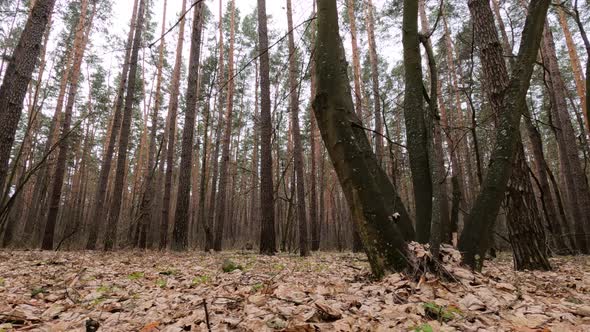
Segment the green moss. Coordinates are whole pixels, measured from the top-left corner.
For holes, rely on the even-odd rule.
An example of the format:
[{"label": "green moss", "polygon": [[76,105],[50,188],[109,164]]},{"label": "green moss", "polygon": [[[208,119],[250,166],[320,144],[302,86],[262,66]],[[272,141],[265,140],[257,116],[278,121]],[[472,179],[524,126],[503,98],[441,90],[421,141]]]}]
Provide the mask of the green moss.
[{"label": "green moss", "polygon": [[222,265],[222,271],[226,273],[233,272],[231,271],[238,270],[243,270],[243,266],[236,263],[228,259],[225,259]]}]

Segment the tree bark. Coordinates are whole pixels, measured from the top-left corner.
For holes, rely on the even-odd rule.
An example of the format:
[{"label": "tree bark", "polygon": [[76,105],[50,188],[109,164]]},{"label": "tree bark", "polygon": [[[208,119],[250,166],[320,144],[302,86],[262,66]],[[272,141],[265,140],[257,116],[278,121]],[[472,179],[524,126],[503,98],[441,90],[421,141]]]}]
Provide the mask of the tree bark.
[{"label": "tree bark", "polygon": [[[216,251],[221,251],[222,247],[223,235],[226,213],[226,204],[228,193],[230,154],[230,143],[232,131],[232,125],[234,89],[234,60],[235,26],[235,0],[231,0],[230,25],[230,39],[229,43],[227,79],[226,83],[228,88],[227,95],[226,108],[223,134],[222,141],[222,149],[220,166],[219,183],[216,206],[216,213],[215,236],[213,248]],[[220,28],[220,35],[222,33]]]},{"label": "tree bark", "polygon": [[569,113],[565,94],[566,88],[559,68],[553,36],[549,27],[546,23],[543,39],[543,46],[541,52],[547,70],[544,74],[549,88],[549,95],[551,102],[551,117],[558,146],[559,153],[560,167],[565,184],[568,205],[571,215],[571,219],[574,223],[576,248],[583,253],[590,252],[587,236],[590,227],[590,192],[584,171],[581,164],[576,136],[574,132]]},{"label": "tree bark", "polygon": [[302,142],[299,121],[299,94],[297,80],[297,71],[295,43],[294,39],[293,30],[292,7],[291,0],[287,0],[287,17],[289,34],[288,35],[289,59],[290,108],[293,139],[294,167],[296,182],[295,181],[297,196],[297,214],[299,230],[299,248],[300,256],[304,257],[309,255],[308,233],[307,226],[307,215],[305,197],[304,175],[303,152]]},{"label": "tree bark", "polygon": [[135,96],[139,50],[141,46],[143,29],[144,28],[145,0],[140,0],[139,5],[133,41],[133,45],[130,60],[129,76],[127,82],[124,111],[122,118],[121,129],[119,137],[117,164],[113,192],[111,200],[111,209],[107,221],[107,227],[104,242],[104,250],[111,250],[115,247],[117,239],[117,229],[122,203],[125,184],[125,179],[127,171],[127,154],[134,100]]},{"label": "tree bark", "polygon": [[494,20],[494,15],[487,0],[469,0],[469,7],[474,25],[476,40],[479,49],[483,72],[487,83],[488,95],[493,109],[498,115],[498,121],[495,145],[493,149],[487,173],[469,216],[459,242],[459,249],[464,253],[463,262],[474,269],[480,270],[483,265],[492,230],[512,172],[512,167],[520,138],[519,133],[520,117],[526,107],[526,97],[542,35],[543,27],[549,3],[548,0],[531,0],[524,28],[518,56],[512,71],[512,78],[509,78]]},{"label": "tree bark", "polygon": [[414,192],[414,201],[416,213],[416,240],[421,243],[428,243],[430,236],[433,190],[428,151],[429,147],[427,130],[425,121],[426,117],[423,101],[423,86],[419,35],[418,30],[418,2],[414,0],[404,0],[403,25],[402,33],[405,81],[404,102],[404,112],[407,140],[412,143],[407,145]]},{"label": "tree bark", "polygon": [[[169,215],[172,186],[172,175],[174,167],[175,140],[176,138],[176,123],[178,108],[178,103],[180,84],[180,80],[182,61],[182,53],[184,42],[184,32],[186,19],[183,17],[180,22],[179,27],[179,35],[176,50],[176,55],[170,90],[170,96],[168,110],[169,121],[167,131],[166,166],[162,207],[162,211],[160,223],[160,239],[159,248],[162,250],[166,249],[168,240],[169,219]],[[182,13],[186,13],[186,0],[182,0]]]},{"label": "tree bark", "polygon": [[260,56],[260,78],[261,100],[260,137],[261,151],[261,173],[260,200],[261,222],[260,247],[261,254],[273,255],[276,251],[276,242],[274,212],[274,208],[275,204],[274,200],[272,170],[272,131],[270,89],[270,81],[269,74],[270,70],[269,59],[268,33],[266,9],[266,0],[258,0],[258,29]]},{"label": "tree bark", "polygon": [[375,130],[376,134],[374,135],[375,143],[375,153],[381,165],[382,164],[383,154],[383,138],[380,134],[382,133],[382,126],[381,101],[379,77],[378,63],[379,61],[376,49],[376,45],[374,29],[374,9],[372,0],[368,0],[366,4],[366,19],[368,39],[369,53],[370,64],[371,68],[372,88],[373,97]]},{"label": "tree bark", "polygon": [[201,28],[203,8],[202,1],[195,5],[193,10],[192,35],[189,62],[188,83],[186,95],[186,100],[187,106],[185,112],[185,120],[182,138],[182,145],[180,166],[179,179],[176,208],[174,220],[173,236],[171,246],[173,250],[177,251],[186,250],[188,246],[188,229],[192,164],[192,153],[194,137],[195,122],[197,102],[197,91],[201,46]]},{"label": "tree bark", "polygon": [[349,205],[352,217],[358,228],[374,275],[381,278],[386,272],[403,270],[410,265],[406,241],[412,240],[414,235],[410,219],[400,199],[371,149],[368,139],[355,113],[347,75],[347,65],[339,32],[336,0],[319,0],[318,5],[318,38],[316,44],[316,62],[323,65],[316,68],[317,82],[317,94],[314,101],[314,111],[323,138]]},{"label": "tree bark", "polygon": [[6,180],[11,152],[22,111],[25,96],[42,47],[42,38],[56,0],[38,0],[32,10],[5,72],[0,90],[0,130],[0,191],[4,188]]},{"label": "tree bark", "polygon": [[62,190],[66,169],[66,165],[69,149],[69,139],[73,109],[78,87],[81,66],[88,39],[91,31],[94,14],[96,9],[95,5],[93,6],[92,13],[88,15],[88,0],[82,0],[78,25],[77,23],[73,49],[74,55],[74,62],[71,71],[67,101],[61,128],[60,145],[55,172],[53,178],[53,185],[50,197],[48,217],[45,226],[44,235],[42,243],[42,250],[48,250],[53,249],[54,236],[61,199]]},{"label": "tree bark", "polygon": [[115,103],[111,131],[102,159],[96,192],[94,196],[94,218],[91,218],[89,229],[88,240],[86,246],[86,250],[95,250],[97,245],[99,226],[104,222],[104,218],[108,210],[105,208],[107,195],[110,171],[111,171],[116,142],[121,125],[122,119],[122,111],[124,103],[124,97],[130,65],[130,61],[135,25],[137,18],[137,14],[138,0],[134,0],[132,16],[130,22],[130,28],[126,45],[126,51]]}]

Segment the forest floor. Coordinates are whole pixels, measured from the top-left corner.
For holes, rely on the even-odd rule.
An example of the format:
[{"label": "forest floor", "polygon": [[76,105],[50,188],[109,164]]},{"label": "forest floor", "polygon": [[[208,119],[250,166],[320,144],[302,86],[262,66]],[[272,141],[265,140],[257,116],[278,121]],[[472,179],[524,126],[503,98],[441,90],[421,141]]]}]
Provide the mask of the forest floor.
[{"label": "forest floor", "polygon": [[274,257],[259,256],[251,252],[230,252],[215,254],[192,252],[183,254],[133,251],[115,252],[74,252],[0,251],[0,331],[94,331],[85,327],[89,322],[101,324],[98,331],[208,331],[236,330],[243,331],[491,331],[590,331],[590,257],[562,257],[550,259],[555,271],[547,272],[513,272],[511,256],[506,255],[487,263],[482,275],[458,267],[458,252],[450,250],[444,266],[456,276],[456,280],[443,282],[431,274],[408,278],[395,273],[380,281],[371,280],[365,255],[345,253],[318,253],[308,258],[280,254]]}]

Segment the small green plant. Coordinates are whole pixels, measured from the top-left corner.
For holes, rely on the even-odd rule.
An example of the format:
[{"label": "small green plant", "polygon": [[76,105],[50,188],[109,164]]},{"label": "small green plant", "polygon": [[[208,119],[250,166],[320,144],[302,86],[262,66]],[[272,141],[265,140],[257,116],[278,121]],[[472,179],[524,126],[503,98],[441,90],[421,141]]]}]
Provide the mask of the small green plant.
[{"label": "small green plant", "polygon": [[413,329],[414,332],[434,332],[434,329],[428,324],[427,323],[417,326],[416,325]]},{"label": "small green plant", "polygon": [[162,278],[156,280],[156,285],[161,288],[165,288],[167,285],[167,280]]},{"label": "small green plant", "polygon": [[255,292],[256,292],[262,289],[263,287],[264,289],[264,285],[261,283],[257,283],[252,286],[252,291]]},{"label": "small green plant", "polygon": [[243,269],[242,265],[240,265],[228,259],[225,259],[222,265],[222,271],[226,273],[233,272],[231,271],[238,270],[243,270]]},{"label": "small green plant", "polygon": [[102,284],[97,290],[97,292],[104,293],[108,293],[112,291],[113,289],[114,288],[109,285],[105,284]]},{"label": "small green plant", "polygon": [[144,277],[144,272],[136,271],[127,276],[128,279],[131,280],[136,280],[140,279]]},{"label": "small green plant", "polygon": [[38,295],[43,293],[44,294],[49,292],[44,288],[42,287],[38,287],[40,288],[35,288],[31,290],[31,296],[34,297]]},{"label": "small green plant", "polygon": [[434,319],[441,321],[447,322],[452,320],[458,316],[462,314],[461,310],[454,306],[440,306],[435,303],[431,302],[423,303],[423,307],[425,308],[426,315]]},{"label": "small green plant", "polygon": [[210,282],[211,280],[211,278],[207,275],[202,275],[194,277],[191,283],[194,286],[201,284],[206,284]]},{"label": "small green plant", "polygon": [[0,287],[3,287],[5,284],[5,279],[0,277]]},{"label": "small green plant", "polygon": [[273,270],[276,270],[281,271],[285,269],[285,265],[281,264],[282,263],[277,263],[272,266]]}]

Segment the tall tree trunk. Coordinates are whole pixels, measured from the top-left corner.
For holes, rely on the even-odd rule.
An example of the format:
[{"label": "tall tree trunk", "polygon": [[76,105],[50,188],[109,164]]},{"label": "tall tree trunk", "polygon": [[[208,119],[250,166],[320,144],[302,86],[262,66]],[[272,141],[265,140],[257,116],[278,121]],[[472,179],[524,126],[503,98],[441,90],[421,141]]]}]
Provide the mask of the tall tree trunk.
[{"label": "tall tree trunk", "polygon": [[324,65],[316,67],[317,81],[317,94],[314,101],[314,111],[323,138],[349,205],[352,217],[358,228],[374,275],[380,277],[389,271],[404,269],[410,265],[406,241],[413,240],[414,233],[409,216],[377,158],[372,151],[367,137],[354,110],[347,74],[347,67],[343,48],[339,33],[337,8],[335,0],[319,0],[318,5],[318,38],[316,44],[316,62]]},{"label": "tall tree trunk", "polygon": [[587,102],[585,93],[586,91],[583,72],[581,67],[580,60],[577,50],[577,46],[574,41],[571,34],[567,20],[566,14],[562,7],[556,7],[558,13],[560,25],[564,34],[571,66],[573,73],[577,93],[584,116],[585,130],[590,134],[590,125],[588,117],[588,113],[584,112],[587,108],[586,104]]},{"label": "tall tree trunk", "polygon": [[366,20],[369,48],[369,56],[371,69],[372,87],[374,110],[373,108],[374,116],[375,129],[376,134],[374,135],[375,143],[375,152],[380,164],[382,164],[383,154],[383,138],[380,134],[382,134],[381,101],[378,63],[379,61],[376,49],[376,45],[374,27],[374,9],[372,0],[368,0],[366,4]]},{"label": "tall tree trunk", "polygon": [[235,12],[235,0],[231,0],[230,25],[230,36],[228,57],[227,84],[228,88],[224,126],[222,141],[222,150],[220,166],[219,183],[216,206],[216,215],[215,236],[213,248],[216,251],[221,251],[222,247],[223,233],[225,222],[226,212],[226,204],[228,193],[230,154],[230,142],[232,131],[233,102],[234,94],[234,66]]},{"label": "tall tree trunk", "polygon": [[296,61],[296,53],[293,32],[293,25],[291,0],[287,0],[287,17],[289,34],[288,35],[289,57],[289,76],[290,98],[290,107],[292,128],[293,140],[294,168],[296,180],[297,204],[297,213],[299,229],[299,250],[301,256],[309,256],[309,250],[307,224],[307,215],[305,200],[304,174],[303,155],[303,151],[299,121],[299,90],[297,82],[297,75],[298,73]]},{"label": "tall tree trunk", "polygon": [[166,24],[167,0],[164,0],[162,19],[162,26],[160,38],[159,53],[159,57],[157,67],[157,72],[155,98],[155,103],[151,118],[151,125],[149,142],[148,159],[147,168],[145,173],[144,188],[142,195],[138,224],[140,228],[140,248],[146,248],[147,244],[147,237],[149,233],[148,227],[151,225],[153,207],[155,166],[156,154],[156,142],[158,115],[161,107],[162,99],[161,91],[164,57],[165,40]]},{"label": "tall tree trunk", "polygon": [[464,253],[463,262],[475,269],[481,269],[489,243],[491,233],[510,178],[515,157],[520,140],[519,130],[520,116],[526,109],[526,94],[530,85],[530,80],[542,36],[543,28],[549,2],[548,0],[531,0],[524,28],[518,56],[512,71],[512,78],[509,78],[494,21],[494,15],[487,0],[469,0],[469,7],[472,17],[477,44],[480,51],[482,67],[492,108],[498,116],[498,122],[495,145],[493,149],[487,173],[469,216],[459,242],[459,249]]},{"label": "tall tree trunk", "polygon": [[352,50],[353,68],[354,84],[355,104],[357,115],[362,121],[364,117],[363,110],[362,90],[361,83],[361,70],[360,61],[357,38],[357,34],[355,12],[355,0],[347,0],[347,11],[348,17],[350,24],[351,44]]},{"label": "tall tree trunk", "polygon": [[[313,114],[313,107],[309,108],[311,126],[309,135],[310,139],[311,158],[310,183],[310,213],[311,235],[311,251],[317,251],[320,249],[321,233],[321,220],[319,215],[318,217],[318,187],[317,189],[318,175],[317,164],[320,157],[320,138],[316,120]],[[310,90],[311,100],[315,99],[316,91],[316,66],[315,57],[312,56],[310,69],[311,85]],[[316,33],[317,27],[316,22],[312,22],[311,33],[312,43],[315,43]],[[313,7],[313,11],[312,15],[316,15],[316,2],[314,0]]]},{"label": "tall tree trunk", "polygon": [[260,138],[261,150],[261,171],[260,202],[261,220],[260,253],[272,255],[276,252],[276,242],[274,212],[275,203],[274,201],[272,171],[272,134],[270,88],[270,81],[269,74],[270,70],[268,48],[268,37],[266,7],[266,0],[258,0],[258,30],[260,57],[260,77],[261,99]]},{"label": "tall tree trunk", "polygon": [[[429,66],[430,86],[430,94],[429,111],[426,115],[426,127],[428,138],[430,170],[432,179],[432,190],[433,200],[431,228],[431,239],[438,243],[431,243],[431,248],[438,248],[440,242],[451,243],[451,239],[450,212],[448,203],[448,193],[446,181],[446,171],[444,163],[443,138],[441,131],[441,127],[438,101],[439,99],[440,84],[438,76],[438,70],[431,42],[429,36],[430,30],[425,8],[425,0],[419,0],[419,12],[421,28],[420,40],[425,48]],[[436,205],[434,201],[439,202]]]},{"label": "tall tree trunk", "polygon": [[427,129],[425,122],[426,116],[423,103],[423,86],[419,35],[418,30],[418,2],[414,0],[404,0],[403,21],[403,43],[405,82],[404,101],[404,112],[407,140],[412,143],[407,146],[409,156],[414,192],[414,202],[416,210],[416,240],[421,243],[428,243],[430,236],[430,232],[432,212],[432,195],[433,191],[428,152],[429,148]]},{"label": "tall tree trunk", "polygon": [[251,239],[255,234],[259,234],[254,231],[259,229],[260,212],[259,205],[259,190],[258,186],[259,182],[259,168],[260,158],[259,154],[260,140],[260,127],[259,104],[259,62],[255,60],[255,95],[253,135],[253,146],[251,166],[251,178],[250,185],[251,189],[250,202],[250,213],[247,225],[247,238]]},{"label": "tall tree trunk", "polygon": [[569,113],[565,94],[566,88],[560,72],[552,32],[546,24],[543,41],[542,55],[544,63],[548,70],[545,74],[549,90],[549,95],[551,102],[551,117],[558,146],[560,166],[566,188],[568,201],[575,232],[575,240],[577,249],[584,253],[588,253],[590,249],[588,242],[587,235],[590,229],[590,192],[584,171],[581,164],[576,136],[574,132]]},{"label": "tall tree trunk", "polygon": [[[15,159],[14,163],[20,164],[20,169],[19,174],[15,176],[18,184],[23,182],[26,175],[26,167],[29,160],[26,159],[33,157],[34,143],[35,139],[34,137],[37,133],[40,123],[38,115],[41,109],[39,102],[39,95],[45,71],[46,63],[47,46],[49,41],[49,37],[53,21],[51,12],[48,20],[47,27],[44,32],[42,49],[37,81],[34,88],[33,99],[29,107],[29,117],[26,132],[17,155]],[[17,218],[10,218],[4,231],[4,235],[2,247],[6,247],[13,239],[16,226]],[[35,210],[30,204],[28,213],[23,213],[20,220],[24,221],[26,227],[29,223],[29,218],[26,218],[33,212],[30,210]],[[14,204],[16,208],[23,205],[25,201],[24,194],[17,198],[18,202]],[[5,190],[1,200],[2,205],[7,204],[9,190]],[[23,232],[28,237],[32,229],[33,218],[30,218],[30,230]],[[12,211],[18,211],[21,210],[17,208]],[[9,189],[8,184],[5,189]]]},{"label": "tall tree trunk", "polygon": [[96,249],[98,237],[99,227],[103,222],[108,210],[106,207],[108,202],[107,197],[109,178],[111,171],[116,142],[121,125],[125,91],[129,70],[133,38],[137,19],[137,14],[138,0],[134,0],[133,10],[130,22],[130,28],[126,45],[126,51],[122,70],[121,77],[117,91],[117,95],[114,106],[114,110],[110,136],[108,136],[108,142],[102,158],[96,191],[94,197],[94,217],[90,220],[88,239],[86,246],[87,251]]},{"label": "tall tree trunk", "polygon": [[107,227],[104,242],[104,250],[111,250],[115,247],[117,238],[117,231],[125,184],[125,179],[127,171],[127,154],[134,100],[135,100],[135,90],[137,73],[139,50],[141,46],[143,29],[144,28],[145,0],[140,0],[139,5],[133,41],[133,46],[130,59],[129,78],[128,76],[125,100],[125,104],[120,131],[118,148],[117,165],[114,184],[113,193],[111,200],[111,209],[107,221]]},{"label": "tall tree trunk", "polygon": [[575,20],[577,25],[585,47],[587,55],[586,68],[586,87],[585,91],[586,93],[585,100],[586,98],[585,118],[587,119],[587,123],[589,132],[590,132],[590,40],[587,34],[577,6],[578,2],[577,0],[574,3],[574,14],[573,16]]},{"label": "tall tree trunk", "polygon": [[[159,246],[162,250],[167,248],[169,221],[169,215],[171,195],[173,182],[172,175],[174,167],[175,137],[176,139],[176,122],[178,107],[178,103],[180,84],[180,80],[182,61],[182,53],[184,42],[184,32],[186,19],[183,17],[180,22],[179,31],[179,38],[177,42],[175,63],[172,78],[169,104],[168,109],[169,115],[169,119],[167,135],[166,163],[165,180],[160,225],[160,240]],[[182,0],[182,8],[181,12],[185,14],[186,8],[186,0]]]},{"label": "tall tree trunk", "polygon": [[25,96],[42,47],[42,40],[46,26],[53,10],[55,0],[38,0],[32,10],[15,49],[11,57],[0,87],[0,109],[4,111],[0,112],[0,191],[4,188],[8,170],[12,147],[22,111]]},{"label": "tall tree trunk", "polygon": [[53,249],[53,243],[55,230],[61,199],[62,188],[66,171],[66,165],[69,149],[68,135],[70,135],[70,131],[73,109],[78,87],[81,66],[88,39],[92,28],[92,24],[96,8],[95,4],[88,18],[88,0],[83,0],[81,4],[81,9],[78,24],[77,23],[73,49],[74,55],[74,62],[71,71],[67,101],[61,128],[60,145],[55,172],[53,178],[53,185],[50,197],[49,210],[42,243],[42,249],[47,250]]},{"label": "tall tree trunk", "polygon": [[193,18],[192,35],[189,62],[188,83],[186,95],[186,100],[187,106],[185,112],[185,120],[182,138],[182,145],[178,188],[176,208],[174,222],[173,236],[171,246],[174,251],[186,250],[188,245],[188,231],[190,196],[191,177],[192,169],[192,151],[193,147],[197,99],[198,73],[200,60],[203,4],[200,2],[193,8]]}]

